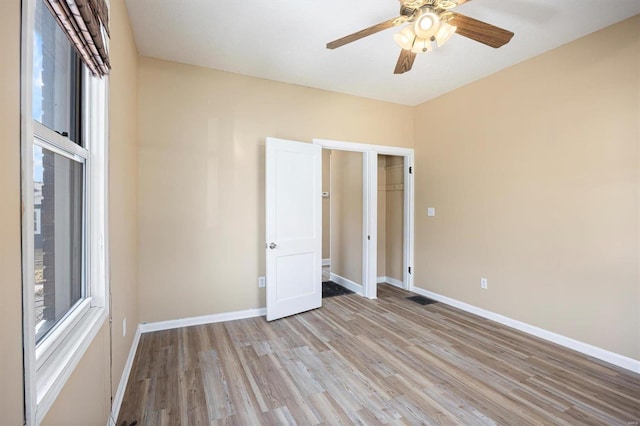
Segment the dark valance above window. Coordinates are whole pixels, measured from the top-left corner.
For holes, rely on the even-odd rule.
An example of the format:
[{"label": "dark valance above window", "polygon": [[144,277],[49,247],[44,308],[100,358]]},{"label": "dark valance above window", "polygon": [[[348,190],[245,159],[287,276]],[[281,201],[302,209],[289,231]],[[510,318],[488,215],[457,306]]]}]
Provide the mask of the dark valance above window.
[{"label": "dark valance above window", "polygon": [[85,64],[94,75],[101,77],[109,73],[111,67],[108,54],[107,41],[109,34],[108,8],[105,0],[44,0],[63,28]]}]

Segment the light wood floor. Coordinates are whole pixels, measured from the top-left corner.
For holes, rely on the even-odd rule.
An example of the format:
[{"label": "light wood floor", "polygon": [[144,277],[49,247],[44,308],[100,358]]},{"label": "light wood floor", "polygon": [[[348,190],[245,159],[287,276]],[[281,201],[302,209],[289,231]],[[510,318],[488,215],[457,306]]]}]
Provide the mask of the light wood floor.
[{"label": "light wood floor", "polygon": [[118,420],[118,426],[137,420],[139,425],[235,424],[239,425],[312,424],[503,424],[507,425],[580,424],[637,425],[640,418],[640,376],[601,362],[439,303],[422,306],[404,299],[409,293],[384,285],[379,287],[379,299],[373,301],[354,295],[323,299],[323,308],[270,323],[258,318],[150,333],[142,336]]}]

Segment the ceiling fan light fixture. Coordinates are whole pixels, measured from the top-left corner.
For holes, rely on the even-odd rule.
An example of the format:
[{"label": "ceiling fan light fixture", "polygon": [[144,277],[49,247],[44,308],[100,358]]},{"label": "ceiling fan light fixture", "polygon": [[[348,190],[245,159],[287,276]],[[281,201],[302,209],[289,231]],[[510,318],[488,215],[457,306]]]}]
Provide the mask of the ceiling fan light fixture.
[{"label": "ceiling fan light fixture", "polygon": [[432,44],[430,39],[416,38],[414,42],[413,46],[411,50],[414,53],[426,53],[432,50]]},{"label": "ceiling fan light fixture", "polygon": [[456,31],[457,27],[444,22],[440,24],[439,30],[436,32],[435,37],[438,47],[440,47],[446,43]]},{"label": "ceiling fan light fixture", "polygon": [[394,35],[394,39],[398,46],[405,50],[410,50],[413,48],[414,42],[416,39],[416,35],[411,25],[408,25],[399,32]]},{"label": "ceiling fan light fixture", "polygon": [[437,14],[430,9],[426,9],[417,20],[414,25],[414,30],[416,35],[421,38],[428,39],[436,34],[440,26],[440,20]]},{"label": "ceiling fan light fixture", "polygon": [[376,33],[395,27],[400,29],[394,36],[394,40],[402,50],[395,65],[394,74],[402,74],[411,70],[418,53],[426,53],[433,49],[444,45],[454,33],[491,47],[498,48],[510,42],[514,33],[468,16],[453,12],[449,10],[471,0],[400,0],[399,16],[376,24],[330,42],[326,44],[327,49],[334,49],[340,47]]}]

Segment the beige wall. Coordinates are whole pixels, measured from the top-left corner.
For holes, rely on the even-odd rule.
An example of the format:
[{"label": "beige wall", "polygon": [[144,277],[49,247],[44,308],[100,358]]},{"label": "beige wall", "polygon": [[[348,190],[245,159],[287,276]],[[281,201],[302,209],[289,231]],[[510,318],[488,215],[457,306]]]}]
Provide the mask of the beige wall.
[{"label": "beige wall", "polygon": [[[110,77],[110,186],[109,198],[111,283],[112,289],[113,319],[113,368],[114,374],[112,378],[114,393],[120,380],[129,349],[139,323],[138,252],[138,187],[137,183],[138,169],[138,55],[124,0],[111,0],[111,28],[112,34],[110,50],[113,67]],[[126,336],[123,336],[123,318],[127,319]]]},{"label": "beige wall", "polygon": [[385,266],[386,276],[395,279],[399,281],[403,281],[404,257],[404,168],[404,157],[392,156],[388,156],[385,167],[386,182],[385,227]]},{"label": "beige wall", "polygon": [[[639,37],[640,19],[635,17],[515,66],[415,108],[416,172],[416,212],[415,281],[416,286],[636,359],[640,359],[639,194]],[[426,217],[427,206],[436,207],[437,217]],[[480,290],[480,277],[488,278],[488,290]]]},{"label": "beige wall", "polygon": [[[331,198],[323,198],[322,203],[322,234],[323,232],[322,241],[322,259],[330,259],[330,206]],[[330,192],[330,171],[331,151],[326,149],[322,151],[322,192]]]},{"label": "beige wall", "polygon": [[[138,256],[137,233],[137,52],[129,22],[124,0],[111,0],[110,24],[111,32],[110,52],[112,69],[109,79],[110,94],[109,189],[109,227],[113,331],[112,338],[113,370],[112,384],[109,383],[110,370],[109,325],[105,324],[76,368],[44,420],[43,425],[75,425],[79,426],[94,425],[105,425],[111,408],[111,391],[116,391],[139,319],[138,312],[139,305],[137,279]],[[123,337],[122,319],[127,317],[127,335]]]},{"label": "beige wall", "polygon": [[363,207],[362,177],[363,171],[363,153],[333,150],[332,155],[331,180],[332,201],[331,206],[331,249],[332,257],[331,272],[362,286],[362,249],[363,227],[362,223]]},{"label": "beige wall", "polygon": [[23,420],[22,343],[22,311],[20,211],[20,22],[20,0],[2,0],[0,4],[0,51],[2,55],[0,62],[0,147],[0,347],[0,423],[8,425],[21,425]]},{"label": "beige wall", "polygon": [[109,325],[105,323],[77,366],[43,421],[41,425],[50,426],[104,426],[107,422],[110,410],[109,363]]},{"label": "beige wall", "polygon": [[313,89],[148,58],[141,58],[139,70],[140,151],[139,156],[140,261],[141,321],[165,320],[261,307],[265,305],[264,290],[257,287],[257,277],[264,274],[264,141],[267,136],[310,142],[313,137],[319,138],[411,147],[413,142],[412,108]]}]

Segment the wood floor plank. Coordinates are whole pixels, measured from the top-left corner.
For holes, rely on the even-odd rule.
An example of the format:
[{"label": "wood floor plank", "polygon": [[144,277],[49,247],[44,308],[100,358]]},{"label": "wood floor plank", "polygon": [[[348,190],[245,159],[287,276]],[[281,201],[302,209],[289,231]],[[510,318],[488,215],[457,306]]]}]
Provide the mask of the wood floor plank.
[{"label": "wood floor plank", "polygon": [[307,328],[304,325],[299,319],[299,317],[294,317],[292,321],[283,321],[291,331],[289,335],[291,347],[302,346],[307,346],[318,352],[329,350],[325,343]]},{"label": "wood floor plank", "polygon": [[208,424],[210,420],[208,414],[206,400],[207,390],[204,386],[201,379],[201,370],[198,368],[191,368],[184,371],[178,378],[178,386],[179,398],[178,405],[180,424],[188,425],[189,424]]},{"label": "wood floor plank", "polygon": [[310,395],[323,392],[324,390],[322,386],[305,365],[292,350],[285,350],[276,354],[280,363],[287,371],[295,387],[299,392],[302,397],[307,397]]},{"label": "wood floor plank", "polygon": [[309,402],[313,407],[316,414],[321,423],[330,425],[335,424],[347,424],[351,423],[349,418],[342,406],[337,403],[327,392],[323,392],[310,396]]},{"label": "wood floor plank", "polygon": [[[256,396],[251,389],[245,370],[242,367],[234,346],[226,328],[224,323],[218,323],[205,326],[209,336],[210,343],[218,353],[222,371],[227,380],[229,392],[228,395],[217,395],[216,398],[229,398],[233,407],[236,418],[241,422],[257,424],[259,417],[258,415],[259,411]],[[208,405],[212,402],[207,401]]]},{"label": "wood floor plank", "polygon": [[388,384],[396,389],[399,396],[392,399],[391,403],[396,409],[410,423],[425,423],[423,422],[438,424],[463,424],[458,418],[430,397],[431,393],[422,391],[422,389],[433,389],[436,385],[430,385],[427,387],[418,387],[402,375],[396,375],[387,379]]},{"label": "wood floor plank", "polygon": [[210,420],[223,418],[235,414],[235,409],[231,399],[227,380],[222,370],[220,361],[215,350],[209,350],[207,351],[201,351],[199,356],[201,365],[200,374],[200,378],[202,382],[208,417]]},{"label": "wood floor plank", "polygon": [[324,299],[322,308],[269,323],[263,317],[144,334],[141,338],[119,414],[118,426],[136,421],[141,425],[264,425],[287,424],[313,425],[356,424],[418,425],[543,424],[573,425],[630,424],[640,421],[640,376],[617,367],[440,303],[420,305],[406,299],[412,293],[387,285],[380,285],[377,300],[369,300],[354,294]]},{"label": "wood floor plank", "polygon": [[451,368],[454,364],[432,352],[422,347],[414,346],[410,350],[415,356],[423,360],[426,365],[431,365],[435,371],[442,375],[444,382],[448,385],[443,388],[449,393],[455,392],[455,395],[460,396],[469,407],[469,411],[482,417],[492,418],[503,424],[510,422],[521,424],[537,424],[544,423],[544,419],[531,410],[523,410],[522,406],[513,403],[505,394],[494,388],[492,383],[487,383],[466,372],[465,369]]},{"label": "wood floor plank", "polygon": [[640,416],[640,393],[633,393],[627,388],[622,387],[615,383],[611,383],[607,380],[606,386],[603,381],[597,379],[597,375],[593,374],[584,375],[584,371],[575,372],[568,369],[566,365],[555,365],[546,360],[534,356],[529,359],[529,363],[534,364],[541,364],[553,376],[561,380],[566,384],[577,386],[579,385],[581,389],[597,397],[605,402],[619,406],[623,406],[625,411],[629,411],[634,412]]}]

